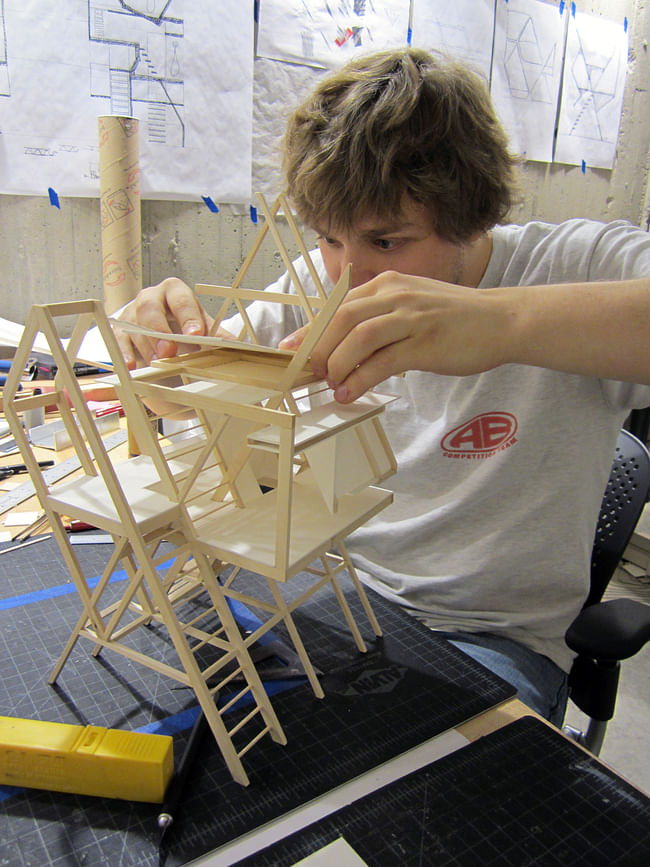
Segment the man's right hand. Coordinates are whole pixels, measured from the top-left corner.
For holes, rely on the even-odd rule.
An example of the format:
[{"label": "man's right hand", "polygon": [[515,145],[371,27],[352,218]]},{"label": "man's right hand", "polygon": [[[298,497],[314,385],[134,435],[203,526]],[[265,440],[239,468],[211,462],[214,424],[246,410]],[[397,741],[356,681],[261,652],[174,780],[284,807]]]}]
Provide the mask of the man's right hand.
[{"label": "man's right hand", "polygon": [[[201,306],[193,290],[178,278],[171,277],[154,286],[143,289],[121,312],[118,318],[159,332],[194,335],[204,335],[208,333],[213,320]],[[130,369],[150,363],[152,359],[171,357],[178,352],[179,343],[128,333],[116,327],[115,332],[118,344]],[[229,337],[233,336],[219,328],[218,336]],[[186,351],[192,347],[181,344],[182,351]]]}]

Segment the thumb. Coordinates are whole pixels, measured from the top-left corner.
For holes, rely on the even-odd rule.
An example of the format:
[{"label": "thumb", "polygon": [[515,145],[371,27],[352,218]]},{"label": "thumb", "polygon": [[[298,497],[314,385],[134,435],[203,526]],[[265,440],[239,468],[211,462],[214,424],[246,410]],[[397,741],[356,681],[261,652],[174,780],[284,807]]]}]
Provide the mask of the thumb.
[{"label": "thumb", "polygon": [[288,350],[297,350],[302,343],[306,335],[310,325],[305,325],[287,336],[280,341],[277,348]]}]

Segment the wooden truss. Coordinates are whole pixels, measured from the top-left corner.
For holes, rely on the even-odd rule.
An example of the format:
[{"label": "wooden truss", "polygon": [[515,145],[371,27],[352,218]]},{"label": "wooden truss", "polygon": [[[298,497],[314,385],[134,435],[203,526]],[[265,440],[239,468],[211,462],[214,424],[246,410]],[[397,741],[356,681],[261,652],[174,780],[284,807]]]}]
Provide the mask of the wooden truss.
[{"label": "wooden truss", "polygon": [[[81,599],[82,612],[49,679],[54,683],[79,637],[91,640],[94,655],[108,647],[192,688],[235,781],[249,783],[241,758],[266,733],[279,743],[287,742],[251,657],[251,647],[280,622],[284,624],[316,697],[324,693],[292,615],[296,608],[325,584],[333,590],[357,648],[363,652],[366,646],[337,580],[342,569],[348,571],[374,634],[382,633],[344,545],[345,537],[391,503],[392,493],[376,486],[397,469],[379,419],[390,397],[370,392],[351,405],[337,405],[325,383],[316,380],[308,364],[309,354],[349,287],[349,268],[328,298],[317,281],[317,296],[307,296],[294,275],[295,296],[312,327],[296,353],[261,347],[245,311],[246,303],[287,303],[268,294],[240,288],[241,272],[231,288],[200,286],[242,311],[246,342],[221,341],[129,373],[100,302],[86,301],[33,307],[5,389],[5,413]],[[87,330],[98,327],[114,369],[107,381],[114,384],[141,454],[116,464],[110,459],[73,372],[73,363]],[[48,485],[20,421],[23,410],[56,403],[83,468],[77,478]],[[113,535],[114,551],[96,587],[92,588],[77,559],[62,521],[63,515],[89,522]],[[20,397],[18,380],[39,331],[47,339],[57,369],[54,394]],[[134,638],[141,626],[157,621],[168,633],[179,661],[174,665],[142,650]],[[189,429],[168,438],[159,437],[146,405],[160,401],[194,417]],[[232,615],[232,599],[262,613],[259,627],[243,635]],[[315,580],[298,598],[287,602],[283,589],[297,572],[309,572]],[[281,200],[270,211],[261,199],[266,221],[260,235],[271,231],[286,260],[290,259],[273,222],[280,206],[293,219]],[[62,316],[76,315],[75,330],[65,349],[56,327]],[[118,599],[107,602],[109,580],[119,568],[128,576]],[[247,701],[251,711],[228,730],[228,710]],[[187,617],[199,595],[209,602]],[[245,272],[261,241],[260,237],[241,269]],[[247,575],[261,576],[253,589]],[[306,261],[310,257],[295,227]],[[226,315],[225,301],[217,323]]]}]

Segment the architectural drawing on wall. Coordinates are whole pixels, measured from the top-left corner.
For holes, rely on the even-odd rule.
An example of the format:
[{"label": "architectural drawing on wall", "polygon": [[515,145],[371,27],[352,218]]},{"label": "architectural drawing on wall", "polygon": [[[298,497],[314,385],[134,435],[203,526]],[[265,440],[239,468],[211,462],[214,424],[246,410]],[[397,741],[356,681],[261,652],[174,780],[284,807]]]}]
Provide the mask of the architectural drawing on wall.
[{"label": "architectural drawing on wall", "polygon": [[9,71],[8,64],[6,30],[4,12],[4,0],[0,0],[0,97],[10,95]]},{"label": "architectural drawing on wall", "polygon": [[552,91],[552,81],[556,63],[557,45],[553,44],[544,48],[544,56],[537,37],[534,20],[530,15],[509,9],[504,57],[504,63],[510,93],[514,98],[529,99],[538,102],[555,103],[555,95]]},{"label": "architectural drawing on wall", "polygon": [[561,73],[562,48],[564,43],[565,11],[537,0],[512,0],[498,6],[496,19],[491,90],[496,109],[511,139],[511,146],[530,160],[551,161]]},{"label": "architectural drawing on wall", "polygon": [[628,46],[628,35],[624,25],[578,13],[570,21],[568,34],[557,145],[555,157],[556,161],[579,165],[583,162],[591,167],[612,168],[614,163],[625,81]]},{"label": "architectural drawing on wall", "polygon": [[109,105],[97,113],[139,117],[142,132],[148,141],[183,147],[185,140],[184,106],[184,21],[182,15],[182,0],[139,0],[127,3],[123,0],[88,0],[88,29],[91,46],[91,96],[109,100]]},{"label": "architectural drawing on wall", "polygon": [[327,0],[303,0],[299,3],[288,0],[264,0],[260,7],[257,51],[260,56],[321,67],[335,67],[349,60],[356,54],[407,44],[410,0],[339,0],[335,3]]},{"label": "architectural drawing on wall", "polygon": [[471,66],[485,81],[489,82],[492,57],[492,48],[494,24],[494,0],[457,0],[453,6],[444,0],[414,0],[412,18],[412,45],[442,54]]},{"label": "architectural drawing on wall", "polygon": [[0,126],[3,146],[0,152],[0,193],[46,195],[50,186],[61,196],[98,196],[98,156],[97,117],[105,115],[135,116],[140,122],[140,162],[142,198],[194,199],[207,194],[215,201],[250,203],[251,189],[253,30],[252,4],[234,0],[102,0],[71,0],[51,4],[40,0],[2,0],[3,21],[0,25],[0,87],[9,69],[11,92],[0,98]]}]

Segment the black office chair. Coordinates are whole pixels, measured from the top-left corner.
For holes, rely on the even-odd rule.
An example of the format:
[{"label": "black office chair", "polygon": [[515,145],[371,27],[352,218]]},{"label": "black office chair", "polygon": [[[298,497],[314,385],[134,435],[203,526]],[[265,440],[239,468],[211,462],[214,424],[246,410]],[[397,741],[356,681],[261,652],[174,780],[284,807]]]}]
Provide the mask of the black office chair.
[{"label": "black office chair", "polygon": [[632,535],[650,493],[650,454],[641,441],[628,431],[622,430],[618,439],[614,461],[601,506],[592,555],[590,592],[584,607],[566,632],[566,642],[577,654],[569,675],[570,698],[579,709],[591,718],[585,733],[567,725],[563,730],[597,756],[600,752],[608,722],[614,715],[621,661],[635,655],[650,638],[650,605],[630,599],[622,598],[601,602],[602,597]]}]

